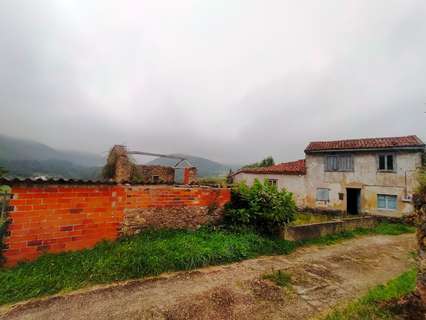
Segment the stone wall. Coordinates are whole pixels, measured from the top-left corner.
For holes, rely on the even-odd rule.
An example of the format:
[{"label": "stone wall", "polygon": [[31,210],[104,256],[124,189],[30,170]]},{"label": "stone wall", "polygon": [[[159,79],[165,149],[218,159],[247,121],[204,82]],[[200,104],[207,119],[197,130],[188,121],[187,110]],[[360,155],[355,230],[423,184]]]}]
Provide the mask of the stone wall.
[{"label": "stone wall", "polygon": [[366,217],[348,218],[343,220],[335,221],[330,221],[319,223],[309,224],[294,226],[286,227],[283,231],[282,236],[285,240],[289,240],[294,241],[312,239],[317,238],[328,235],[340,233],[346,231],[350,231],[354,230],[358,228],[371,228],[377,225],[377,218],[370,216]]},{"label": "stone wall", "polygon": [[134,174],[139,183],[145,183],[158,183],[156,184],[163,183],[170,184],[174,183],[175,175],[175,169],[171,167],[162,166],[158,165],[137,165],[134,170],[136,170]]},{"label": "stone wall", "polygon": [[[124,146],[115,145],[111,150],[107,160],[107,163],[104,169],[104,176],[106,172],[106,178],[113,180],[118,183],[129,182],[143,184],[171,184],[175,183],[175,168],[170,166],[150,165],[139,165],[135,164]],[[196,182],[197,176],[197,170],[194,166],[189,168],[184,168],[184,184],[192,184]]]},{"label": "stone wall", "polygon": [[129,159],[125,146],[115,145],[111,150],[108,157],[106,166],[108,167],[107,172],[108,170],[108,177],[119,183],[131,181],[132,177],[133,167],[133,163]]},{"label": "stone wall", "polygon": [[160,187],[148,187],[139,186],[137,187],[128,187],[126,191],[126,201],[124,213],[124,220],[121,231],[122,235],[131,235],[137,233],[146,228],[188,228],[193,229],[207,223],[216,223],[221,217],[223,207],[230,199],[230,189],[205,188]]}]

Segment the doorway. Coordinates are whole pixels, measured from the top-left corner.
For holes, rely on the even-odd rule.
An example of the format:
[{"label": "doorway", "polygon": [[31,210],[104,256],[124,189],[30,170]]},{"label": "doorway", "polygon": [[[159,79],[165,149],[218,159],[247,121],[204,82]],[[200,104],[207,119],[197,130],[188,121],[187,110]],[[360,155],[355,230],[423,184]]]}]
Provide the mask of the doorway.
[{"label": "doorway", "polygon": [[348,188],[346,189],[347,193],[347,213],[353,215],[355,215],[360,213],[360,201],[361,189],[353,188]]}]

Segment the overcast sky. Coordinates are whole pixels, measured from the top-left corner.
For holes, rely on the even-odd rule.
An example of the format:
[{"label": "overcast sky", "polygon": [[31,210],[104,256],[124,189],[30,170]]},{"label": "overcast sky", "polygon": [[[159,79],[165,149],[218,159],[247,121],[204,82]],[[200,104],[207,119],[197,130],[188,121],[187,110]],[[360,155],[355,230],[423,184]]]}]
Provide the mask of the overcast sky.
[{"label": "overcast sky", "polygon": [[283,1],[217,0],[66,1],[0,0],[0,133],[37,140],[57,148],[97,152],[104,152],[115,143],[125,144],[134,149],[165,153],[181,152],[230,163],[253,162],[271,154],[278,162],[302,158],[305,145],[312,140],[335,139],[416,134],[426,141],[426,0]]}]

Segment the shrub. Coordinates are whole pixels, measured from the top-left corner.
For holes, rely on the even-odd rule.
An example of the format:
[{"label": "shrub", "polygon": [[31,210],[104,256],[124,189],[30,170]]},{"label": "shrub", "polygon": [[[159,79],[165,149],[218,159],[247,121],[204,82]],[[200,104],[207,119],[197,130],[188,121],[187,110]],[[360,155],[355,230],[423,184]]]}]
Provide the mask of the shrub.
[{"label": "shrub", "polygon": [[[4,263],[4,258],[2,254],[5,247],[3,243],[3,239],[6,233],[7,233],[8,221],[6,214],[7,208],[8,207],[7,198],[6,194],[10,193],[11,191],[10,187],[4,185],[0,185],[0,266]],[[0,178],[8,172],[0,166]]]},{"label": "shrub", "polygon": [[294,220],[296,211],[296,206],[293,198],[293,194],[284,189],[278,190],[277,186],[273,185],[266,180],[262,183],[256,179],[251,187],[248,186],[244,183],[239,184],[232,190],[230,203],[225,208],[224,220],[226,224],[239,227],[253,227],[259,231],[269,233],[276,233],[282,227]]}]

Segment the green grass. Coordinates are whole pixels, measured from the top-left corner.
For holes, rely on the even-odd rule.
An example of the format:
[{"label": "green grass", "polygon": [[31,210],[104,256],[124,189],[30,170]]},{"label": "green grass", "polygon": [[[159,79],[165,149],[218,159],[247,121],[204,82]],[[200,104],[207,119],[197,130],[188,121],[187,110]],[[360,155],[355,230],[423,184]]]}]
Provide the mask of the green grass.
[{"label": "green grass", "polygon": [[273,282],[277,285],[281,287],[287,287],[291,285],[291,274],[288,273],[281,270],[277,270],[279,271],[274,271],[270,273],[266,274],[263,275],[262,278],[265,279],[269,280]]},{"label": "green grass", "polygon": [[77,289],[88,285],[157,275],[165,271],[180,270],[186,270],[209,265],[223,264],[255,257],[261,255],[287,254],[295,249],[295,244],[289,241],[265,238],[252,232],[231,233],[223,231],[200,230],[196,231],[171,230],[147,231],[134,237],[113,242],[105,242],[98,245],[93,249],[54,255],[48,254],[31,263],[23,263],[12,269],[0,269],[0,305],[39,296]]},{"label": "green grass", "polygon": [[380,285],[372,289],[363,297],[351,303],[343,308],[337,308],[322,319],[326,320],[369,320],[390,319],[394,319],[394,314],[385,307],[381,303],[402,297],[415,290],[416,270],[413,269],[390,281],[385,285]]},{"label": "green grass", "polygon": [[295,215],[295,220],[290,224],[293,226],[301,225],[306,224],[318,223],[322,222],[335,220],[339,218],[324,214],[299,212]]},{"label": "green grass", "polygon": [[361,228],[332,235],[328,235],[320,238],[298,241],[298,245],[329,245],[338,243],[344,240],[354,238],[358,236],[371,235],[377,234],[378,235],[398,235],[406,233],[414,233],[417,229],[414,227],[399,223],[395,223],[381,222],[376,227],[368,229],[366,228]]},{"label": "green grass", "polygon": [[382,223],[376,228],[369,230],[361,229],[350,232],[297,243],[279,239],[268,238],[251,231],[232,232],[220,230],[201,229],[196,231],[170,230],[145,231],[139,235],[114,242],[102,242],[93,249],[57,254],[47,254],[42,256],[34,262],[24,263],[10,269],[0,269],[0,304],[10,303],[35,297],[43,296],[78,289],[90,285],[158,275],[163,272],[178,270],[188,270],[204,266],[230,263],[263,255],[289,254],[298,246],[313,244],[332,244],[342,240],[365,234],[399,234],[413,231],[411,227],[407,227],[403,225]]}]

